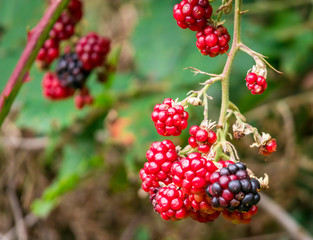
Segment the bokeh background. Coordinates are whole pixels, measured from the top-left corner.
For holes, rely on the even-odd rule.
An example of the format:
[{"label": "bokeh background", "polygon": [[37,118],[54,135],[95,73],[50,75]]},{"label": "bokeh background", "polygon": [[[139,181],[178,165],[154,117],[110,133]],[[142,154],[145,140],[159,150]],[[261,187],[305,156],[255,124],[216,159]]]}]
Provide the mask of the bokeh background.
[{"label": "bokeh background", "polygon": [[[24,84],[1,130],[0,144],[0,239],[19,239],[15,230],[23,231],[23,224],[27,229],[27,239],[50,240],[90,240],[127,240],[132,239],[143,240],[213,239],[218,240],[271,239],[282,240],[293,239],[279,221],[269,213],[272,206],[262,206],[249,225],[234,225],[221,217],[216,222],[204,224],[188,219],[178,222],[168,222],[161,219],[153,210],[149,200],[139,190],[141,185],[138,173],[145,160],[145,153],[151,143],[163,139],[155,130],[150,115],[153,106],[167,97],[183,99],[190,90],[200,89],[198,83],[207,80],[202,76],[195,76],[188,70],[182,70],[190,66],[212,73],[220,73],[226,60],[226,54],[212,59],[201,55],[195,45],[195,33],[178,28],[172,16],[172,7],[179,1],[169,0],[85,0],[84,19],[77,29],[78,36],[93,30],[111,38],[113,46],[112,58],[118,56],[117,71],[102,85],[96,82],[96,71],[87,82],[96,99],[94,106],[80,111],[75,109],[73,99],[59,102],[50,102],[42,96],[41,80],[44,74],[34,66],[30,74],[32,81]],[[270,176],[270,189],[265,192],[274,202],[286,210],[291,218],[313,235],[313,10],[312,0],[244,0],[243,9],[250,9],[242,17],[242,41],[251,48],[269,57],[269,62],[285,74],[280,75],[270,70],[268,76],[268,89],[260,96],[252,96],[245,86],[245,74],[253,66],[253,59],[244,53],[238,54],[232,67],[230,97],[246,117],[248,122],[262,131],[269,133],[278,140],[278,151],[268,158],[258,154],[257,149],[251,149],[252,138],[247,137],[235,143],[241,158],[259,177],[266,173]],[[0,91],[4,87],[26,43],[26,32],[39,21],[47,5],[47,0],[0,0]],[[217,120],[220,104],[220,87],[218,83],[207,91],[214,98],[210,103],[210,118]],[[201,123],[201,109],[191,106],[189,126]],[[181,137],[169,138],[177,144],[187,145],[188,132],[184,132]],[[225,26],[232,32],[232,16],[227,16]],[[215,10],[220,1],[212,3]]]}]

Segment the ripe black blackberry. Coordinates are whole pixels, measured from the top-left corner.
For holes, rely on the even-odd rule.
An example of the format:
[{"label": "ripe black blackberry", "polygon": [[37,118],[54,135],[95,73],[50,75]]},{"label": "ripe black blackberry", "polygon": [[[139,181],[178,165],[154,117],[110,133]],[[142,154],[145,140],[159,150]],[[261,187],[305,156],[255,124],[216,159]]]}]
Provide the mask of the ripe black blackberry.
[{"label": "ripe black blackberry", "polygon": [[220,171],[213,173],[210,178],[211,184],[207,187],[206,192],[211,198],[211,203],[213,207],[227,209],[231,211],[248,212],[252,206],[256,205],[260,200],[260,196],[258,192],[260,188],[260,182],[256,179],[251,179],[248,174],[245,165],[241,163],[234,163],[220,169]]},{"label": "ripe black blackberry", "polygon": [[65,54],[59,58],[56,69],[56,72],[62,86],[66,87],[70,87],[76,89],[82,89],[84,86],[87,78],[90,72],[90,71],[85,70],[82,63],[79,59],[78,55],[74,52],[70,52]]}]

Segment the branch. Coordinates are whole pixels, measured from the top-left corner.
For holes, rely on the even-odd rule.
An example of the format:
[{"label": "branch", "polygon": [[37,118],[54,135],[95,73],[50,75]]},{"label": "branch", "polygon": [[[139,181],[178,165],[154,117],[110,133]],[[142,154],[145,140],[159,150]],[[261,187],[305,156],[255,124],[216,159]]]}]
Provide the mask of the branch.
[{"label": "branch", "polygon": [[15,193],[15,188],[14,190],[13,186],[9,186],[7,193],[10,205],[11,205],[12,210],[16,226],[17,227],[15,227],[18,239],[19,240],[28,240],[26,228],[22,214],[22,210],[21,210],[19,202]]},{"label": "branch", "polygon": [[313,240],[313,239],[304,228],[299,225],[287,212],[266,195],[262,193],[260,193],[261,197],[260,206],[262,208],[274,217],[285,229],[290,235],[293,239],[302,240]]},{"label": "branch", "polygon": [[52,1],[44,15],[36,27],[23,52],[17,64],[0,97],[0,126],[1,126],[10,109],[11,106],[23,83],[24,79],[28,78],[28,73],[38,53],[44,42],[48,36],[49,32],[61,14],[63,10],[68,4],[69,0],[56,0]]}]

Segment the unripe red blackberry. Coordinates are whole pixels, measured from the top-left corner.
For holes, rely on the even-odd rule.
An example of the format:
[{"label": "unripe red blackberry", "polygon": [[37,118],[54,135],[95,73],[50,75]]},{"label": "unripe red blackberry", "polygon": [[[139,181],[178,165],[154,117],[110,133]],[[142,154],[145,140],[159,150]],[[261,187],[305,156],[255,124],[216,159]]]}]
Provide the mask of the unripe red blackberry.
[{"label": "unripe red blackberry", "polygon": [[181,188],[186,194],[205,194],[205,188],[210,184],[210,180],[211,174],[215,172],[217,168],[213,162],[203,157],[202,157],[200,153],[190,153],[187,157],[180,159],[180,161],[173,163],[171,171],[174,184]]},{"label": "unripe red blackberry", "polygon": [[212,8],[208,0],[184,0],[179,3],[175,5],[173,11],[173,15],[175,19],[177,22],[178,26],[184,29],[188,28],[193,31],[201,31],[207,24],[207,20],[211,18],[212,12]]},{"label": "unripe red blackberry", "polygon": [[175,104],[173,100],[169,98],[166,98],[163,102],[162,104],[156,104],[152,113],[151,117],[155,125],[157,131],[160,135],[165,136],[170,136],[172,135],[177,136],[181,134],[182,130],[183,130],[187,127],[188,123],[187,121],[189,117],[188,113],[185,111],[183,106],[179,104]]},{"label": "unripe red blackberry", "polygon": [[238,210],[240,212],[248,212],[252,206],[257,204],[260,200],[260,196],[258,192],[260,188],[260,182],[256,179],[250,179],[244,164],[238,162],[234,164],[230,164],[226,167],[224,167],[212,174],[210,178],[211,184],[207,187],[206,192],[211,198],[211,203],[213,207],[218,208],[220,207],[232,211]]},{"label": "unripe red blackberry", "polygon": [[77,54],[72,52],[69,52],[60,57],[57,64],[56,71],[58,77],[60,81],[62,86],[69,87],[76,89],[80,89],[84,87],[86,81],[88,76],[89,76],[90,72],[86,70],[82,67],[82,63],[79,59]]},{"label": "unripe red blackberry", "polygon": [[202,212],[204,211],[191,210],[191,212],[190,216],[192,219],[197,221],[201,223],[211,222],[215,220],[219,217],[220,213],[221,212],[214,211],[216,212],[209,214],[211,213]]},{"label": "unripe red blackberry", "polygon": [[210,57],[214,57],[220,54],[227,52],[229,48],[228,44],[231,38],[227,30],[224,26],[221,25],[216,28],[212,26],[208,26],[203,29],[204,30],[198,31],[196,35],[197,39],[196,45],[200,51],[203,55],[209,55]]},{"label": "unripe red blackberry", "polygon": [[40,67],[44,69],[48,67],[59,55],[59,44],[56,40],[52,39],[47,39],[44,44],[39,51],[37,57],[36,56],[36,61],[40,66]]},{"label": "unripe red blackberry", "polygon": [[178,157],[174,144],[169,140],[165,140],[161,142],[154,142],[146,153],[146,157],[148,161],[144,165],[143,171],[140,172],[140,176],[143,181],[142,187],[144,191],[151,192],[152,188],[159,187],[159,182],[163,182],[166,186],[167,185],[172,182],[171,172],[171,168],[174,161],[177,161]]},{"label": "unripe red blackberry", "polygon": [[83,64],[83,66],[86,70],[90,70],[94,69],[94,68],[102,65],[110,49],[110,39],[103,37],[102,37],[95,33],[91,32],[79,40],[75,48],[75,50]]},{"label": "unripe red blackberry", "polygon": [[163,187],[160,188],[156,197],[156,204],[155,209],[160,215],[163,219],[168,220],[174,220],[172,221],[180,220],[189,216],[190,212],[190,203],[187,195],[184,194],[182,190],[177,189],[177,188],[174,184],[170,184],[170,185]]},{"label": "unripe red blackberry", "polygon": [[79,94],[75,96],[75,105],[77,109],[81,109],[86,105],[91,105],[93,103],[94,99],[90,93],[88,89],[88,88],[84,87],[86,88],[81,89]]},{"label": "unripe red blackberry", "polygon": [[67,98],[73,95],[74,93],[74,89],[68,87],[64,87],[61,85],[59,80],[55,74],[51,72],[48,72],[44,75],[42,84],[43,88],[43,95],[47,98],[51,100],[59,100]]},{"label": "unripe red blackberry", "polygon": [[71,18],[67,12],[63,12],[59,18],[54,25],[49,34],[50,38],[55,40],[58,41],[69,39],[74,33],[74,25],[75,25]]},{"label": "unripe red blackberry", "polygon": [[232,212],[227,210],[228,209],[223,210],[222,214],[225,219],[230,221],[234,224],[246,224],[250,223],[252,216],[256,214],[258,209],[255,205],[251,207],[251,209],[247,212],[238,212],[237,210]]},{"label": "unripe red blackberry", "polygon": [[81,0],[71,0],[68,5],[67,8],[69,15],[74,23],[76,24],[77,23],[80,21],[83,15],[83,4]]},{"label": "unripe red blackberry", "polygon": [[246,84],[247,88],[251,91],[252,94],[261,94],[265,91],[267,87],[267,83],[265,78],[263,76],[259,75],[255,74],[257,73],[249,72],[251,73],[248,73],[245,80],[246,80]]},{"label": "unripe red blackberry", "polygon": [[193,125],[189,130],[189,132],[191,136],[188,140],[189,144],[192,148],[197,148],[199,152],[206,153],[208,153],[210,150],[212,145],[216,142],[217,138],[216,133],[210,130],[208,131],[205,129],[203,129],[196,125]]},{"label": "unripe red blackberry", "polygon": [[272,138],[263,145],[261,145],[259,149],[259,153],[260,153],[266,156],[271,154],[271,153],[275,152],[277,148],[277,144],[275,139],[273,138]]}]

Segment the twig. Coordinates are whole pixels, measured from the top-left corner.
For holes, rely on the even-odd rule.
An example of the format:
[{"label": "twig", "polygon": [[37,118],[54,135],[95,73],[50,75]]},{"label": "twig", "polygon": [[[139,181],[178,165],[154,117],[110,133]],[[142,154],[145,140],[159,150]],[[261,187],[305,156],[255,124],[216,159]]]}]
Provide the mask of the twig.
[{"label": "twig", "polygon": [[24,138],[12,136],[7,136],[3,137],[0,137],[0,144],[5,146],[8,147],[19,148],[32,151],[41,150],[45,148],[47,146],[48,142],[48,138],[46,137],[28,138]]},{"label": "twig", "polygon": [[[24,219],[23,221],[24,221],[26,227],[29,228],[35,225],[39,220],[40,219],[32,214],[28,214]],[[1,236],[0,235],[0,240],[11,240],[16,238],[16,231],[17,226],[12,227],[7,233]]]},{"label": "twig", "polygon": [[313,239],[306,230],[297,223],[286,211],[273,201],[273,200],[263,193],[260,193],[261,197],[260,206],[262,208],[275,218],[281,225],[289,233],[292,238],[299,240],[313,240]]},{"label": "twig", "polygon": [[19,202],[15,193],[15,187],[11,186],[8,187],[7,193],[10,205],[11,205],[12,210],[16,226],[17,227],[15,227],[18,239],[19,240],[28,240],[26,228],[23,217],[21,208]]},{"label": "twig", "polygon": [[50,30],[61,14],[62,10],[68,5],[69,0],[55,0],[50,3],[49,7],[45,13],[43,17],[35,28],[36,29],[33,33],[26,46],[17,64],[0,97],[0,127],[8,113],[13,102],[23,83],[24,79],[28,77],[28,73],[40,49],[48,35]]}]

